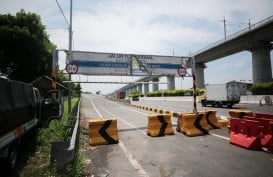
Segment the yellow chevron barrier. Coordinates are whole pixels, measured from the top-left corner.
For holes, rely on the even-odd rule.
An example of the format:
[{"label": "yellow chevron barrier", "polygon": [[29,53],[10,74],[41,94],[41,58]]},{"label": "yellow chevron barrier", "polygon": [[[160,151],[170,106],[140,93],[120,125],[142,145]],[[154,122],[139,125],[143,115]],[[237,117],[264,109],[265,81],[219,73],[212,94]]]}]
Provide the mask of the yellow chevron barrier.
[{"label": "yellow chevron barrier", "polygon": [[163,114],[167,114],[171,115],[172,118],[173,116],[173,111],[163,110]]},{"label": "yellow chevron barrier", "polygon": [[174,129],[173,131],[171,120],[171,116],[168,114],[161,114],[157,115],[149,115],[148,118],[147,135],[149,135],[153,137],[168,135],[173,135],[174,133]]},{"label": "yellow chevron barrier", "polygon": [[232,109],[234,110],[229,110],[229,113],[230,117],[241,118],[243,118],[243,116],[253,116],[253,115],[252,111],[246,110],[236,110]]},{"label": "yellow chevron barrier", "polygon": [[204,113],[183,113],[178,116],[178,118],[177,131],[182,132],[188,136],[195,136],[204,135],[208,134],[208,130],[204,128],[208,128],[202,126],[207,124],[205,118]]},{"label": "yellow chevron barrier", "polygon": [[229,121],[221,119],[219,120],[218,121],[218,125],[221,127],[227,127],[229,125]]},{"label": "yellow chevron barrier", "polygon": [[89,142],[91,146],[99,145],[114,144],[118,143],[119,141],[117,126],[117,119],[113,118],[111,119],[101,119],[89,120]]},{"label": "yellow chevron barrier", "polygon": [[205,118],[206,122],[205,124],[203,120],[202,124],[202,128],[203,127],[207,130],[220,128],[220,124],[219,126],[218,121],[216,117],[216,110],[210,110],[208,111],[199,111],[199,113],[201,113],[205,114]]}]

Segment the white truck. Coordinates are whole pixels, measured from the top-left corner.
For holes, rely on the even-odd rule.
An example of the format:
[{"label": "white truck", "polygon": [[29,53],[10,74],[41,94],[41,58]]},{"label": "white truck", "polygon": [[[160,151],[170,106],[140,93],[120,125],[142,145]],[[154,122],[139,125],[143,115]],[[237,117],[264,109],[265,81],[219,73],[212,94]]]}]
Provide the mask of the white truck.
[{"label": "white truck", "polygon": [[18,150],[23,136],[35,128],[43,127],[47,127],[51,120],[56,119],[60,119],[62,116],[63,108],[60,94],[60,90],[52,90],[48,92],[44,99],[41,99],[38,89],[29,84],[13,80],[3,79],[0,76],[0,160],[1,168],[8,170],[15,168],[16,163],[17,159]]},{"label": "white truck", "polygon": [[204,94],[199,97],[199,103],[200,101],[203,107],[204,107],[208,105],[219,107],[226,106],[230,108],[235,104],[239,103],[240,101],[240,87],[238,83],[234,82],[231,82],[224,84],[206,85],[205,91]]}]

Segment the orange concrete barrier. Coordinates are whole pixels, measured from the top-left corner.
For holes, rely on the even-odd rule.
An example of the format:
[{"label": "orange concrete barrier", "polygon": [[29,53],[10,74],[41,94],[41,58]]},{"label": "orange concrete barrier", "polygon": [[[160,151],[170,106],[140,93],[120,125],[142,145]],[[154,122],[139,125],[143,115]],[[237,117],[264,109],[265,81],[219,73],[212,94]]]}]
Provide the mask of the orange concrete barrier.
[{"label": "orange concrete barrier", "polygon": [[220,126],[216,117],[216,110],[210,110],[208,111],[199,111],[199,113],[204,113],[205,115],[205,119],[207,123],[208,124],[204,123],[203,124],[205,125],[201,125],[207,130],[220,128]]},{"label": "orange concrete barrier", "polygon": [[221,127],[228,127],[229,129],[229,122],[230,121],[221,119],[219,120],[218,121],[218,125]]},{"label": "orange concrete barrier", "polygon": [[90,145],[95,146],[93,145],[98,145],[115,144],[119,142],[118,132],[117,127],[117,119],[113,118],[111,119],[102,119],[90,120],[89,123],[89,141]]},{"label": "orange concrete barrier", "polygon": [[183,113],[179,115],[178,119],[177,130],[178,132],[182,132],[188,136],[195,136],[206,135],[208,134],[208,130],[205,128],[209,128],[207,126],[203,126],[207,124],[205,118],[205,114],[203,113]]},{"label": "orange concrete barrier", "polygon": [[150,115],[148,116],[148,120],[147,135],[149,135],[153,137],[160,136],[169,135],[173,135],[174,133],[174,131],[172,127],[171,116],[168,114],[160,114],[158,115]]},{"label": "orange concrete barrier", "polygon": [[246,110],[237,110],[233,109],[228,111],[230,112],[229,113],[230,117],[239,118],[243,118],[243,116],[253,116],[253,115],[252,111]]}]

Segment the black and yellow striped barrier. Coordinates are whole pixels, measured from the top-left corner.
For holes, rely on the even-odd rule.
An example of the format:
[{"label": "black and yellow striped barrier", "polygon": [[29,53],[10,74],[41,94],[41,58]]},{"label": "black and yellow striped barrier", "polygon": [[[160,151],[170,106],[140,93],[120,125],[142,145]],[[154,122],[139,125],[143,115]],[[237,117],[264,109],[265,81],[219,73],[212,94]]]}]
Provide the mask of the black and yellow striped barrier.
[{"label": "black and yellow striped barrier", "polygon": [[201,113],[205,114],[205,119],[207,123],[206,125],[206,122],[204,126],[207,127],[209,128],[207,129],[215,129],[220,128],[220,124],[219,126],[218,121],[216,117],[216,111],[214,110],[211,110],[207,111],[200,111],[197,113]]},{"label": "black and yellow striped barrier", "polygon": [[171,118],[172,117],[168,114],[161,114],[157,115],[150,115],[148,116],[148,120],[147,135],[149,135],[153,137],[168,135],[174,135],[174,131],[172,127]]},{"label": "black and yellow striped barrier", "polygon": [[229,121],[227,120],[222,119],[218,120],[218,125],[221,127],[228,127],[229,125]]},{"label": "black and yellow striped barrier", "polygon": [[253,116],[253,112],[248,110],[238,110],[232,109],[234,110],[229,110],[229,113],[230,117],[239,118],[243,118],[245,116]]},{"label": "black and yellow striped barrier", "polygon": [[117,126],[117,119],[113,118],[111,119],[103,119],[89,120],[89,142],[91,146],[99,145],[114,144],[118,143],[119,141]]},{"label": "black and yellow striped barrier", "polygon": [[203,113],[182,113],[178,118],[177,130],[178,132],[182,132],[188,136],[194,136],[207,135],[209,127],[207,125],[205,118],[205,114]]}]

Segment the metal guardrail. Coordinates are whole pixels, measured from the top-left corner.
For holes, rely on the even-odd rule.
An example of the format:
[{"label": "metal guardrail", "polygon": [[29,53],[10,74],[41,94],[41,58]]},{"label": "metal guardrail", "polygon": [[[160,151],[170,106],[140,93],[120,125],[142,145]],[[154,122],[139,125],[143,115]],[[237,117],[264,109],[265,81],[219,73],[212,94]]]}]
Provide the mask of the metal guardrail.
[{"label": "metal guardrail", "polygon": [[231,40],[241,35],[254,30],[260,27],[273,21],[273,16],[271,16],[254,24],[250,25],[250,26],[239,31],[233,34],[227,36],[226,39],[222,39],[211,44],[193,53],[192,56],[195,56],[211,48],[218,46],[218,45]]},{"label": "metal guardrail", "polygon": [[67,166],[67,165],[73,161],[75,155],[75,151],[76,143],[78,135],[80,110],[80,106],[81,100],[79,100],[78,105],[76,119],[73,128],[72,137],[71,135],[70,141],[66,141],[54,142],[52,143],[51,154],[51,163],[52,165],[56,165],[58,173],[59,172],[64,171]]}]

